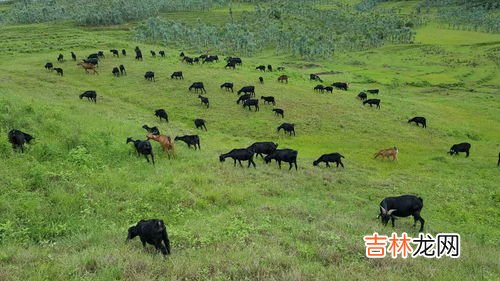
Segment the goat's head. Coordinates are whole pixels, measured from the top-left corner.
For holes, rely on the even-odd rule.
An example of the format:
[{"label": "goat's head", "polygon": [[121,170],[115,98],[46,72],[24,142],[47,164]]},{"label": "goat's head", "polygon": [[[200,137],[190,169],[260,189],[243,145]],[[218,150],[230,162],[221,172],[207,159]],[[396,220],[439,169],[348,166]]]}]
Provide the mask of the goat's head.
[{"label": "goat's head", "polygon": [[137,226],[133,226],[128,229],[127,241],[132,239],[139,235],[138,231]]},{"label": "goat's head", "polygon": [[393,216],[393,212],[397,210],[395,209],[391,209],[387,211],[384,207],[380,206],[380,212],[379,216],[383,225],[386,226],[388,222]]},{"label": "goat's head", "polygon": [[220,155],[219,158],[220,162],[225,162],[225,157],[222,155]]},{"label": "goat's head", "polygon": [[127,144],[131,142],[135,142],[134,141],[131,137],[128,137],[126,141],[126,145]]}]

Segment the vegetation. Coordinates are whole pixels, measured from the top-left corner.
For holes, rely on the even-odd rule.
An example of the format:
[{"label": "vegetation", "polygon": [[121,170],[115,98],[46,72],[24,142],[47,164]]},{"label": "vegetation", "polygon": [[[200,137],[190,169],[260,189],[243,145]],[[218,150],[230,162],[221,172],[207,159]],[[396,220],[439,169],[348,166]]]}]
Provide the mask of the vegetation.
[{"label": "vegetation", "polygon": [[[1,26],[0,59],[0,158],[0,280],[307,280],[495,280],[500,274],[499,236],[500,193],[497,157],[500,150],[500,113],[499,34],[445,29],[433,23],[414,27],[413,44],[390,44],[366,50],[337,52],[334,59],[305,60],[285,52],[278,54],[263,47],[234,71],[223,69],[222,62],[191,66],[181,63],[178,54],[197,55],[200,48],[191,45],[175,48],[134,41],[127,28],[83,28],[67,22]],[[376,232],[387,235],[394,231],[417,235],[411,219],[399,219],[394,230],[375,220],[382,197],[412,193],[424,198],[423,216],[428,234],[460,232],[462,258],[366,260],[362,236]],[[279,142],[279,147],[298,149],[298,171],[279,170],[275,163],[268,165],[256,158],[257,169],[233,167],[231,161],[220,163],[217,155],[261,140]],[[169,159],[155,142],[156,167],[137,157],[125,138],[145,139],[142,124],[158,127],[169,135],[200,134],[201,151],[190,150],[182,143],[176,143],[177,158]],[[143,218],[164,218],[172,243],[172,255],[164,259],[149,246],[145,251],[139,241],[125,242],[127,228]],[[235,104],[236,95],[219,89],[220,83],[232,81],[236,86],[255,85],[258,96],[274,95],[286,118],[274,117],[270,105],[262,105],[260,112],[248,112]],[[106,51],[97,75],[87,75],[69,59],[69,51],[74,51],[79,59],[98,50]],[[5,136],[12,127],[25,131],[37,138],[23,154],[13,151]],[[311,89],[318,83],[307,80],[310,73],[319,73],[325,83],[344,81],[352,83],[348,92],[336,91],[332,94],[317,94]],[[311,164],[321,153],[342,152],[345,169],[315,167]],[[361,106],[355,95],[369,88],[380,88],[381,110]],[[254,67],[261,64],[284,66],[290,81],[287,85],[276,82],[278,72],[259,73]],[[186,89],[194,81],[204,81],[211,108],[200,106],[197,96]],[[375,151],[396,145],[400,151],[398,163],[372,159]],[[446,155],[450,145],[465,141],[472,143],[471,157]],[[275,133],[281,122],[296,123],[296,138]],[[91,89],[98,91],[97,105],[78,98],[78,94]],[[427,130],[408,124],[407,119],[419,115],[427,117]],[[169,112],[170,123],[159,122],[152,112],[161,107]],[[64,69],[64,78],[42,68],[49,61]],[[114,78],[110,70],[121,63],[127,67],[127,76]],[[128,57],[111,58],[108,49],[128,49]],[[140,46],[145,56],[143,63],[133,60],[133,47]],[[193,119],[206,119],[208,132],[194,129]],[[148,50],[166,50],[167,58],[150,58]],[[284,25],[302,15],[284,12],[281,19]],[[156,82],[145,81],[143,75],[148,70],[156,71]],[[220,13],[212,11],[205,15],[215,27]],[[186,80],[170,80],[170,73],[182,70]],[[55,61],[60,52],[66,56],[66,62]],[[264,85],[257,84],[259,75],[264,78]]]}]

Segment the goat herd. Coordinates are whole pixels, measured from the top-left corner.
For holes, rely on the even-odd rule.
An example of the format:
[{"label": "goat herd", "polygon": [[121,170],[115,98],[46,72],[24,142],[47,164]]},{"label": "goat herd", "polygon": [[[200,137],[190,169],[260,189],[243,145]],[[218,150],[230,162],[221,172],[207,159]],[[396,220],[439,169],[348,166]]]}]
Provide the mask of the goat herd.
[{"label": "goat herd", "polygon": [[[256,142],[246,148],[234,149],[219,156],[220,162],[224,162],[226,158],[232,158],[235,167],[237,162],[242,166],[242,161],[248,161],[248,167],[257,165],[253,160],[254,156],[260,156],[268,164],[274,159],[281,169],[282,162],[288,163],[290,171],[294,166],[297,171],[297,151],[290,149],[278,149],[278,144],[273,142]],[[149,140],[153,140],[159,143],[170,159],[175,156],[175,141],[185,142],[189,148],[201,149],[199,135],[176,136],[173,142],[170,136],[162,135],[157,127],[150,127],[144,124],[142,128],[148,132],[146,140],[134,140],[128,136],[126,143],[132,143],[138,155],[144,155],[148,162],[150,157],[154,166],[153,148]],[[380,212],[379,216],[385,226],[390,219],[393,227],[395,218],[413,216],[415,223],[420,220],[421,226],[419,231],[423,231],[424,219],[419,216],[423,206],[422,198],[411,195],[404,195],[399,197],[387,197],[380,202]],[[153,245],[164,254],[170,254],[170,244],[164,222],[160,220],[142,220],[128,230],[128,240],[139,236],[144,246],[148,243]],[[237,93],[239,97],[236,103],[259,112],[259,100],[255,98],[255,86],[244,86]],[[13,128],[8,134],[8,139],[14,149],[19,148],[24,153],[24,144],[32,141],[34,137],[29,134]],[[98,74],[97,70],[99,63],[105,56],[103,51],[98,51],[77,64],[83,68],[87,74],[91,73]],[[312,165],[317,166],[322,162],[328,167],[333,163],[344,168],[342,161],[343,155],[335,152],[320,156]],[[216,55],[203,55],[192,58],[187,56],[182,52],[180,56],[183,62],[189,64],[218,62],[220,58]],[[380,109],[380,99],[368,99],[367,93],[378,95],[380,89],[370,89],[356,95],[363,103]],[[201,104],[209,108],[209,98],[202,96],[206,91],[203,82],[195,82],[187,89],[198,94]],[[313,91],[331,93],[335,89],[347,91],[350,84],[343,82],[334,82],[331,86],[317,85]],[[398,151],[397,147],[379,150],[373,157],[391,158],[397,160]],[[452,145],[449,151],[450,156],[464,151],[468,157],[471,146],[468,142]],[[225,68],[234,69],[242,64],[241,58],[233,57],[227,57]],[[283,123],[276,129],[295,136],[295,125],[290,123]],[[79,95],[80,99],[86,98],[92,102],[97,103],[97,91],[90,90]],[[112,75],[119,77],[127,74],[124,64],[112,69]],[[407,122],[413,122],[418,126],[427,127],[426,117],[414,117]],[[46,62],[45,68],[50,71],[55,71],[58,75],[63,76],[63,69],[55,66],[50,62]],[[154,115],[161,120],[169,121],[167,112],[163,109],[157,109]],[[195,127],[206,131],[207,127],[204,119],[194,119]],[[261,100],[274,106],[277,102],[273,96],[261,96]],[[224,90],[234,92],[234,83],[226,82],[219,87]],[[274,68],[270,65],[259,65],[255,70],[272,72]],[[155,72],[147,71],[144,76],[146,80],[155,82]],[[135,60],[143,61],[143,57],[140,48],[135,47]],[[171,79],[184,79],[182,71],[172,72]],[[284,110],[280,108],[273,108],[274,115],[284,117]],[[309,80],[323,82],[318,74],[310,74]],[[280,75],[277,80],[283,83],[288,83],[288,75]],[[113,48],[110,52],[114,57],[120,57],[120,52]],[[64,55],[60,54],[57,58],[58,62],[64,62]],[[75,52],[71,52],[72,61],[77,61]],[[159,51],[160,57],[165,57],[165,51]],[[284,67],[276,67],[276,71],[284,71]],[[123,48],[121,55],[126,57],[127,53]],[[151,56],[156,58],[156,52],[151,51]],[[263,78],[259,77],[260,84],[264,82]],[[497,165],[500,165],[500,154]]]}]

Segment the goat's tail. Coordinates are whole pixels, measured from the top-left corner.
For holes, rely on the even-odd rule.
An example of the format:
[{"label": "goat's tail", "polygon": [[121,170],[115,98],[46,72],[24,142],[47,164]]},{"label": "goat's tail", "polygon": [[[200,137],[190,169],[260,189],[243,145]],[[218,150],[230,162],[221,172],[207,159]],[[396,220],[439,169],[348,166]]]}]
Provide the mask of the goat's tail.
[{"label": "goat's tail", "polygon": [[341,158],[345,158],[343,155],[339,154]]},{"label": "goat's tail", "polygon": [[420,200],[423,205],[423,199],[421,197],[417,197],[418,199],[419,200]]}]

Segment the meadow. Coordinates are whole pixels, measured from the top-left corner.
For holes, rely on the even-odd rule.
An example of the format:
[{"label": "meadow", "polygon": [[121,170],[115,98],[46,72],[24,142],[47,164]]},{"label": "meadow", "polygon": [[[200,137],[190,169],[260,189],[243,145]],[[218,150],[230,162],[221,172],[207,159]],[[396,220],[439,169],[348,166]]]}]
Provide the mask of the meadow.
[{"label": "meadow", "polygon": [[[243,67],[225,71],[223,62],[190,66],[180,62],[179,52],[197,56],[199,50],[134,42],[131,23],[107,27],[79,27],[69,22],[23,25],[0,25],[0,137],[0,231],[0,280],[390,280],[497,280],[500,275],[500,174],[496,165],[500,148],[500,109],[499,34],[446,29],[432,22],[417,29],[414,44],[387,45],[367,50],[336,53],[332,59],[306,60],[268,50],[244,59]],[[460,259],[366,259],[363,236],[376,232],[388,235],[393,231],[418,236],[412,218],[397,219],[395,228],[382,226],[376,218],[383,197],[414,193],[424,199],[423,217],[426,221],[425,233],[460,233],[462,253]],[[234,167],[231,160],[220,164],[217,156],[232,149],[245,147],[256,141],[272,141],[298,151],[298,172],[256,159],[257,169]],[[132,145],[124,143],[127,137],[145,139],[143,124],[153,125],[169,135],[199,134],[201,141],[201,151],[189,150],[184,143],[176,143],[177,159],[169,159],[154,142],[156,165],[147,164],[143,157],[136,157]],[[173,253],[165,259],[150,246],[144,249],[138,239],[126,243],[127,228],[144,218],[162,218],[167,225]],[[277,107],[285,109],[285,118],[275,117],[269,105],[262,105],[259,112],[245,110],[236,104],[237,95],[218,88],[225,81],[235,82],[235,88],[255,84],[257,97],[271,95],[277,98]],[[107,53],[99,67],[99,75],[87,75],[69,58],[72,50],[81,58],[100,49]],[[13,127],[35,135],[35,140],[23,154],[13,151],[5,136]],[[318,95],[312,88],[318,83],[307,80],[310,73],[320,73],[324,82],[348,81],[350,90]],[[324,153],[343,153],[345,169],[313,167],[312,162]],[[368,88],[380,88],[381,110],[361,106],[355,95]],[[186,90],[195,81],[204,81],[211,108],[201,107],[197,95]],[[261,64],[283,66],[290,79],[288,84],[277,83],[278,72],[259,73],[254,67]],[[394,146],[399,147],[399,162],[372,158],[377,150]],[[450,145],[462,142],[472,143],[471,157],[447,155]],[[296,123],[296,137],[288,137],[275,131],[282,122]],[[84,90],[97,90],[97,105],[77,98]],[[48,60],[65,70],[63,78],[42,68]],[[427,130],[406,122],[413,116],[426,116]],[[170,123],[160,122],[153,114],[158,107],[168,110]],[[113,77],[110,70],[122,63],[127,69],[127,76]],[[192,121],[196,118],[206,119],[208,132],[196,130]],[[107,50],[127,48],[128,56],[114,59]],[[135,45],[142,48],[145,61],[137,62],[132,56]],[[149,50],[166,50],[167,58],[151,58]],[[149,70],[155,71],[156,82],[147,82],[142,76]],[[185,80],[170,80],[171,72],[184,71]],[[62,52],[67,60],[59,64],[55,57]],[[214,21],[220,21],[220,10],[215,10]],[[258,76],[264,77],[264,85],[258,84]],[[160,15],[170,18],[175,12]]]}]

